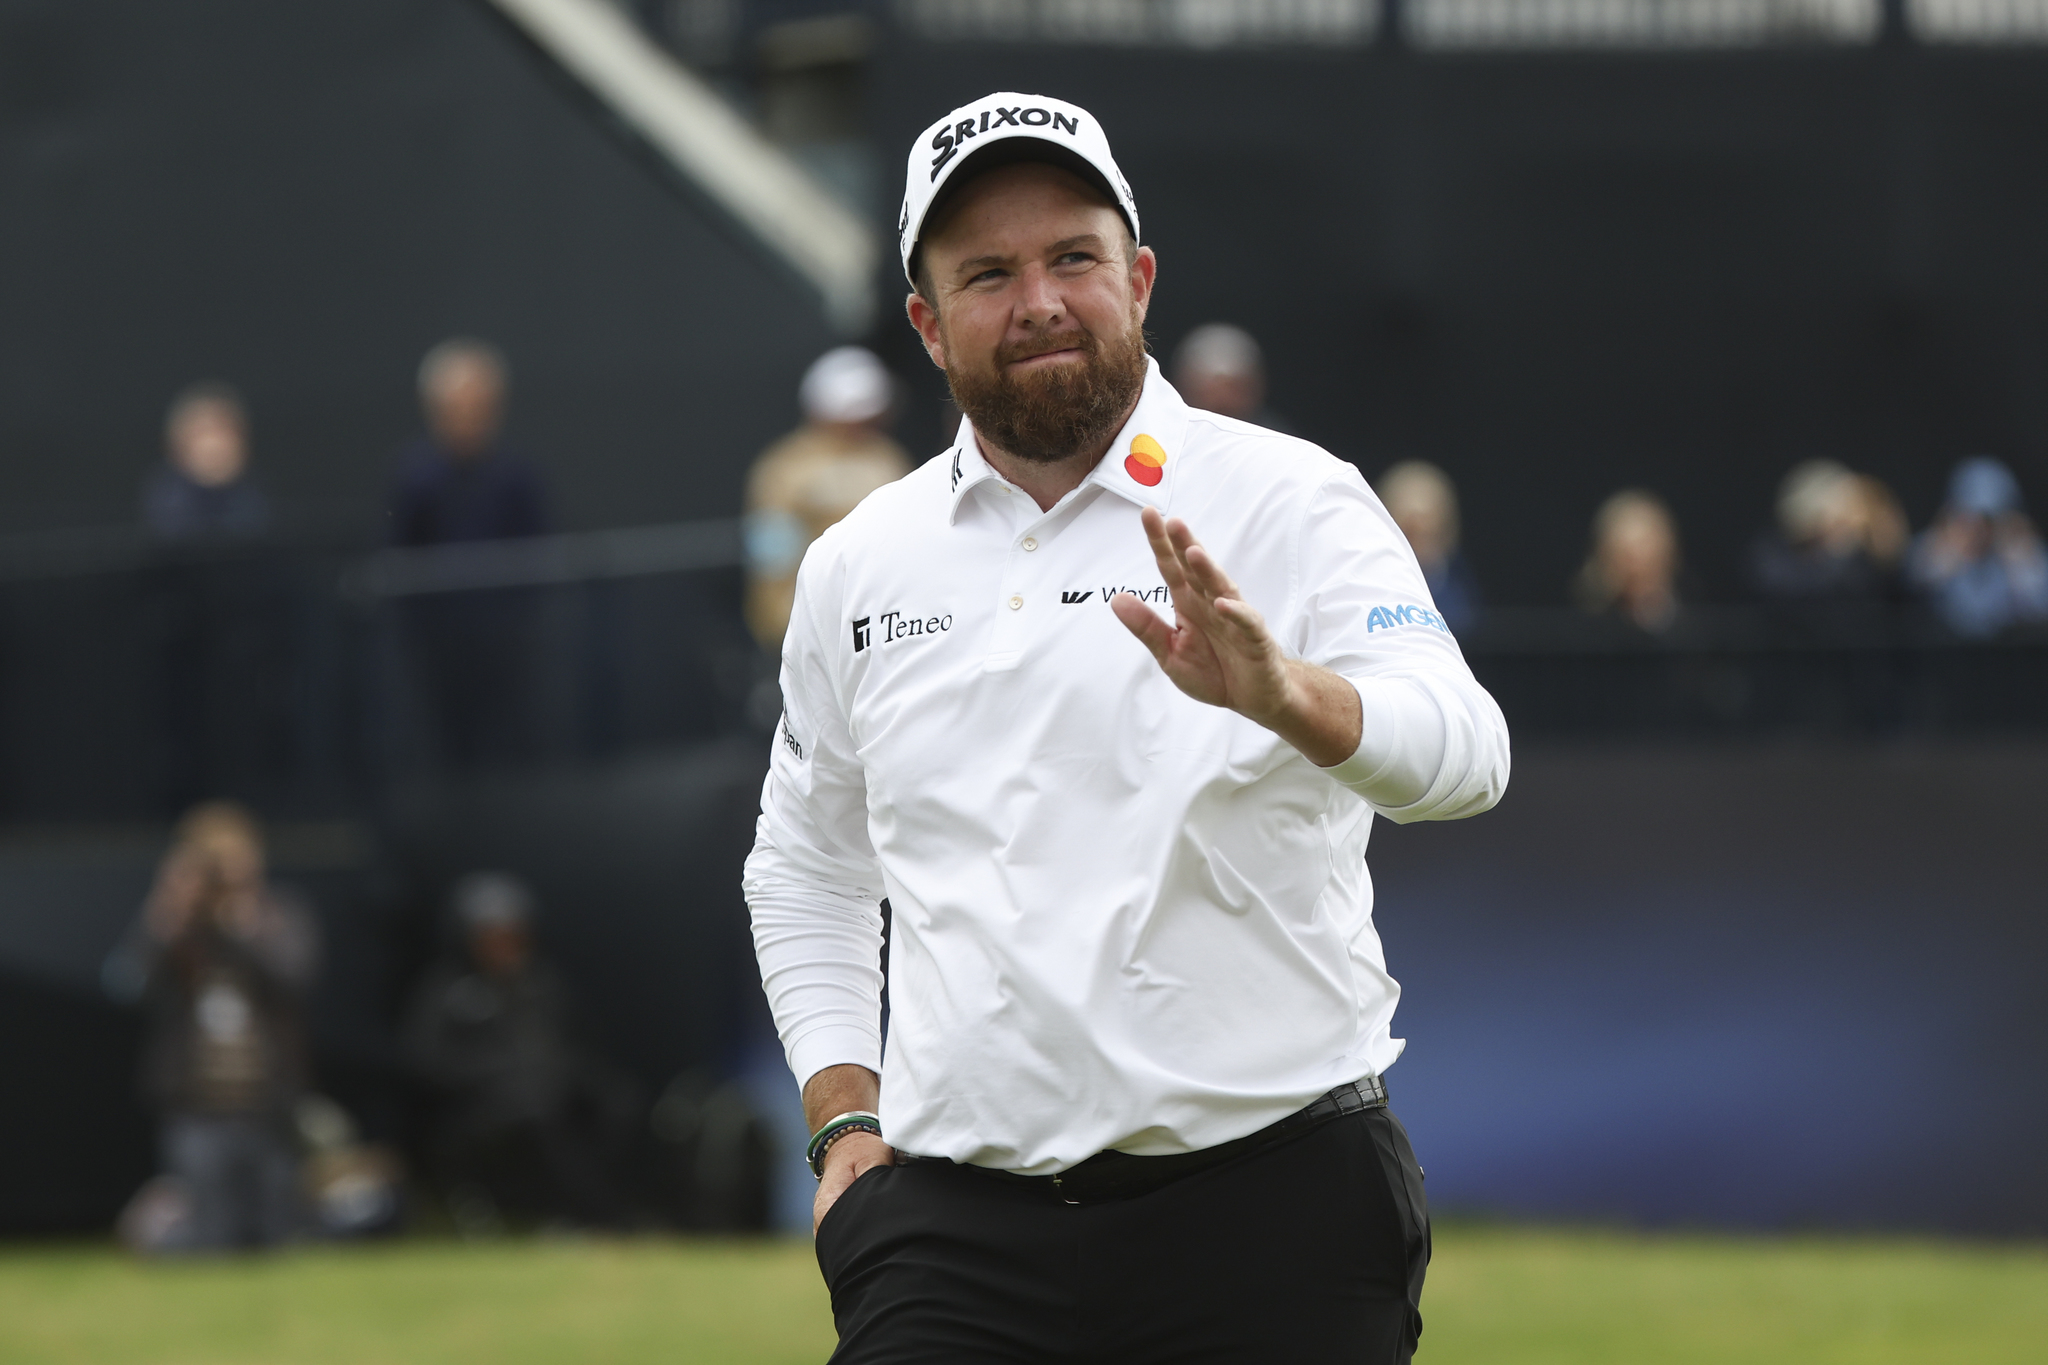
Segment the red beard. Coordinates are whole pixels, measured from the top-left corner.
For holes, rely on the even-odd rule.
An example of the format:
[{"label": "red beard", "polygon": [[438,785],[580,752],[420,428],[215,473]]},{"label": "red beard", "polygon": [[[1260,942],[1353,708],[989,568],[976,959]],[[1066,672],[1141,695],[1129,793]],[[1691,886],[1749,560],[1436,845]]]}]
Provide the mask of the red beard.
[{"label": "red beard", "polygon": [[[999,348],[989,368],[970,372],[959,366],[947,368],[947,378],[956,404],[971,421],[976,432],[1004,452],[1029,462],[1052,463],[1075,455],[1113,435],[1137,400],[1146,376],[1146,351],[1142,328],[1134,314],[1127,331],[1106,341],[1081,328]],[[1080,350],[1084,360],[1016,372],[1007,368],[1015,361],[1061,349]]]}]

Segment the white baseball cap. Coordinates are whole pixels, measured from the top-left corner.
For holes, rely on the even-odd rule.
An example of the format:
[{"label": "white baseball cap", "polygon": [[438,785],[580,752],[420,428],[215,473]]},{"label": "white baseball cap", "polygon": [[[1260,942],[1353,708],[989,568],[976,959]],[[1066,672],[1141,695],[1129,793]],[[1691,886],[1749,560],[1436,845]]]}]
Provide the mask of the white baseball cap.
[{"label": "white baseball cap", "polygon": [[1080,107],[1049,97],[999,91],[958,108],[925,130],[911,148],[907,165],[905,194],[899,224],[900,254],[906,277],[915,285],[911,263],[926,219],[947,188],[975,171],[1006,162],[1040,160],[1067,168],[1101,189],[1123,215],[1134,239],[1140,240],[1139,217],[1131,189],[1115,163],[1105,134],[1097,120]]},{"label": "white baseball cap", "polygon": [[800,383],[799,401],[808,419],[821,422],[865,422],[885,413],[893,398],[893,383],[887,368],[871,351],[850,344],[830,350],[811,364]]}]

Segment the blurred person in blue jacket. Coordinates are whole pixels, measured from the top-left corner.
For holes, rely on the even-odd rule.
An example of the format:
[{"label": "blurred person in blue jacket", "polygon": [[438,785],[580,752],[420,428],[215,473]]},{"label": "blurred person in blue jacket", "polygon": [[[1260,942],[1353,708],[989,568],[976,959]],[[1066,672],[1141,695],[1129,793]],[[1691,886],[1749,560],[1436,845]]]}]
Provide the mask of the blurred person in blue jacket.
[{"label": "blurred person in blue jacket", "polygon": [[1956,634],[1971,638],[1988,638],[2015,624],[2048,620],[2048,558],[2039,535],[2025,514],[2019,485],[2007,466],[1994,458],[1979,456],[1963,461],[1952,473],[1946,502],[1934,524],[1914,541],[1908,565],[1909,579]]},{"label": "blurred person in blue jacket", "polygon": [[1433,463],[1409,459],[1393,465],[1381,477],[1375,490],[1414,551],[1436,608],[1454,633],[1465,629],[1475,622],[1481,610],[1477,583],[1459,547],[1460,535],[1459,507],[1455,488],[1448,476]]},{"label": "blurred person in blue jacket", "polygon": [[262,537],[270,527],[270,503],[249,473],[248,416],[239,394],[225,383],[207,382],[190,386],[174,398],[165,420],[165,458],[143,487],[142,510],[145,527],[158,539],[167,542],[246,540]]},{"label": "blurred person in blue jacket", "polygon": [[[453,338],[430,349],[419,367],[418,388],[427,430],[402,448],[390,500],[391,538],[400,547],[444,546],[536,536],[549,530],[545,490],[536,470],[501,438],[509,373],[498,349],[474,338]],[[535,746],[532,683],[537,651],[538,602],[532,590],[513,588],[438,593],[416,598],[406,604],[408,634],[448,763],[466,770],[528,757]]]}]

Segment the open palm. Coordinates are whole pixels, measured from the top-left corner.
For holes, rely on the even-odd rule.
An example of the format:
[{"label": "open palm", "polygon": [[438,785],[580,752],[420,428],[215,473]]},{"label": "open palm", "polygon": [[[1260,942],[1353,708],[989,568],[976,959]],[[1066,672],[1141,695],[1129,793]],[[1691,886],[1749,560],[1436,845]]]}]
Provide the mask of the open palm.
[{"label": "open palm", "polygon": [[1286,657],[1259,613],[1242,599],[1236,586],[1197,541],[1184,520],[1164,518],[1155,508],[1143,510],[1143,526],[1171,596],[1176,618],[1172,626],[1134,596],[1119,593],[1110,603],[1120,621],[1147,647],[1168,677],[1186,694],[1204,703],[1228,708],[1264,724],[1287,704],[1289,682]]}]

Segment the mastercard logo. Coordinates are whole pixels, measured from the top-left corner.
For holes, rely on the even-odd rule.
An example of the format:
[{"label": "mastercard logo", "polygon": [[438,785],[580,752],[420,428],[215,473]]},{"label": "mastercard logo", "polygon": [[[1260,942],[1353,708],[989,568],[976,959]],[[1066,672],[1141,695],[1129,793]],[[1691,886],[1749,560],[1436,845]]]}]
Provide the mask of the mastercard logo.
[{"label": "mastercard logo", "polygon": [[1136,482],[1148,487],[1156,487],[1162,480],[1167,456],[1162,446],[1148,434],[1140,434],[1133,438],[1130,452],[1123,463],[1126,471]]}]

